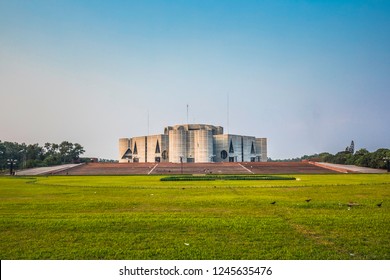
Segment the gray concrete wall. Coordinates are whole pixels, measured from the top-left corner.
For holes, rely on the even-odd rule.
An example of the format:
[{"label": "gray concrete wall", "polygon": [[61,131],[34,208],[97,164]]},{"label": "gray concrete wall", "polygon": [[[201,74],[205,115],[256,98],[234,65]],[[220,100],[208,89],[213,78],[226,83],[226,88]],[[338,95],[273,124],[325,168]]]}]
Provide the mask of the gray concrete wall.
[{"label": "gray concrete wall", "polygon": [[196,158],[195,151],[195,133],[198,131],[192,130],[186,132],[186,160],[183,162],[195,162]]},{"label": "gray concrete wall", "polygon": [[[214,152],[216,156],[215,158],[215,162],[229,162],[229,157],[233,157],[236,162],[250,162],[253,157],[256,161],[256,156],[257,146],[258,142],[256,138],[251,136],[231,135],[224,134],[224,135],[213,135],[214,141]],[[228,153],[227,158],[223,160],[221,152],[224,150]],[[232,141],[234,153],[229,152],[230,145],[230,141]],[[255,154],[251,154],[252,143],[254,144]]]},{"label": "gray concrete wall", "polygon": [[161,136],[161,140],[160,144],[162,160],[161,162],[169,162],[169,136],[167,135],[159,135]]},{"label": "gray concrete wall", "polygon": [[[147,137],[147,162],[153,163],[159,160],[159,162],[168,162],[168,158],[163,159],[163,153],[164,151],[168,152],[169,147],[168,146],[168,136],[166,135],[152,135]],[[159,151],[158,152],[157,146],[157,142],[159,147]]]},{"label": "gray concrete wall", "polygon": [[[229,158],[233,157],[234,158],[234,162],[241,162],[242,153],[241,152],[241,136],[237,135],[229,135],[228,152]],[[233,152],[232,154],[230,151],[230,143],[232,143],[234,151]]]},{"label": "gray concrete wall", "polygon": [[[150,162],[155,162],[157,157],[161,158],[161,137],[158,135],[150,135],[152,136],[147,136],[147,161]],[[157,143],[158,142],[159,149],[160,151],[156,153],[156,149]]]},{"label": "gray concrete wall", "polygon": [[213,151],[215,155],[214,161],[217,162],[228,162],[228,157],[227,157],[224,159],[222,158],[221,153],[224,149],[228,155],[229,148],[228,135],[224,134],[226,135],[214,135],[213,138]]},{"label": "gray concrete wall", "polygon": [[260,161],[265,162],[268,160],[267,147],[267,138],[256,138],[256,152],[258,157],[260,157]]},{"label": "gray concrete wall", "polygon": [[212,158],[210,157],[212,156],[214,151],[213,148],[213,132],[210,130],[196,130],[194,134],[194,138],[195,162],[211,162]]},{"label": "gray concrete wall", "polygon": [[243,156],[244,162],[250,162],[252,158],[253,158],[257,157],[255,153],[251,154],[252,142],[255,150],[256,142],[256,138],[251,136],[242,136],[243,142]]},{"label": "gray concrete wall", "polygon": [[128,159],[122,159],[123,156],[129,148],[129,138],[120,138],[119,141],[119,162],[125,163],[128,162]]},{"label": "gray concrete wall", "polygon": [[[155,162],[157,157],[162,162],[167,162],[180,163],[180,157],[183,157],[183,162],[229,162],[229,158],[233,158],[235,162],[249,162],[254,159],[257,161],[267,161],[267,138],[257,138],[250,136],[223,134],[223,128],[219,126],[215,126],[202,124],[185,124],[165,127],[164,134],[129,138],[123,138],[119,139],[119,162],[127,162],[128,160],[121,158],[129,147],[133,153],[131,161],[136,162]],[[226,159],[222,158],[221,151],[226,151]],[[160,151],[156,153],[156,146],[158,140]],[[230,143],[232,143],[234,152],[230,152]],[[137,146],[137,154],[134,153],[135,143]],[[256,153],[252,153],[252,142]]]},{"label": "gray concrete wall", "polygon": [[186,139],[187,137],[187,133],[184,129],[181,129],[177,130],[170,130],[169,133],[169,162],[176,163],[180,163],[180,157],[183,157],[183,162],[186,162],[187,152],[187,143]]},{"label": "gray concrete wall", "polygon": [[[146,152],[147,144],[145,135],[140,137],[135,137],[131,138],[131,142],[132,146],[131,146],[133,154],[133,162],[146,162]],[[136,149],[135,150],[135,145],[138,148]]]}]

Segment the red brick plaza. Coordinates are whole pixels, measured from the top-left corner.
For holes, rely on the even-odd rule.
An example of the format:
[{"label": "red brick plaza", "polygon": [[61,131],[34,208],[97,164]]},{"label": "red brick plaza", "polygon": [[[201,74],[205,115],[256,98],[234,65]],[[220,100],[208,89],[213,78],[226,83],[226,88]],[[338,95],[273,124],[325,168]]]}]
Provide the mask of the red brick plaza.
[{"label": "red brick plaza", "polygon": [[319,174],[338,173],[337,171],[312,164],[308,162],[247,162],[239,163],[234,163],[151,163],[91,163],[85,164],[66,170],[55,173],[57,175],[137,175],[180,174],[298,174]]}]

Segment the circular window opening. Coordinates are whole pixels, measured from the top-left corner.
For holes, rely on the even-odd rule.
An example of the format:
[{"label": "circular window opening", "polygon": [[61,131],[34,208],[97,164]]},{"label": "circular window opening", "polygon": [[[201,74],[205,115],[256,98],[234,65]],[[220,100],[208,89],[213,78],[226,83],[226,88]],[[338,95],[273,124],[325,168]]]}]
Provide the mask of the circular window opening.
[{"label": "circular window opening", "polygon": [[226,159],[228,155],[228,154],[226,150],[222,150],[221,153],[221,157],[222,159]]},{"label": "circular window opening", "polygon": [[164,150],[162,154],[162,157],[165,161],[168,157],[168,154],[166,150]]}]

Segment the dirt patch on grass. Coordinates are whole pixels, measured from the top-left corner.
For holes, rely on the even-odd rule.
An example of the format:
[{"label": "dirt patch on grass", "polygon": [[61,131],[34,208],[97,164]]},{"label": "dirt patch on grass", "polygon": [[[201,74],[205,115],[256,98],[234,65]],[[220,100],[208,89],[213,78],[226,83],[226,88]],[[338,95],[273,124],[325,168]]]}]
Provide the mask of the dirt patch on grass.
[{"label": "dirt patch on grass", "polygon": [[326,239],[319,233],[302,225],[294,224],[290,224],[294,229],[295,231],[309,239],[320,245],[329,246],[334,246],[336,245],[332,242]]}]

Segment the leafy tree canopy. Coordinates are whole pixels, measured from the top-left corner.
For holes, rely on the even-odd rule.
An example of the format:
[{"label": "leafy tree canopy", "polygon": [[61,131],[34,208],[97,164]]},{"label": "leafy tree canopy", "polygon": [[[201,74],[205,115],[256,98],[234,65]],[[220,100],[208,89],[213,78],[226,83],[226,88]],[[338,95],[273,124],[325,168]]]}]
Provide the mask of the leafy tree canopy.
[{"label": "leafy tree canopy", "polygon": [[57,165],[62,164],[79,162],[80,157],[85,151],[81,145],[77,143],[74,144],[64,140],[61,144],[51,143],[45,143],[42,147],[38,144],[30,144],[28,145],[24,143],[20,144],[15,142],[4,142],[0,141],[0,169],[4,169],[7,168],[7,160],[11,159],[16,161],[16,165],[18,169]]},{"label": "leafy tree canopy", "polygon": [[[372,168],[385,169],[387,168],[387,161],[384,159],[390,159],[390,149],[383,148],[379,149],[374,152],[370,152],[366,149],[362,148],[354,153],[348,150],[338,152],[334,155],[330,153],[326,152],[318,154],[310,155],[305,155],[300,158],[291,159],[283,160],[276,160],[279,161],[299,161],[306,160],[339,164],[355,165],[363,167],[368,167]],[[269,161],[273,161],[272,159]]]}]

